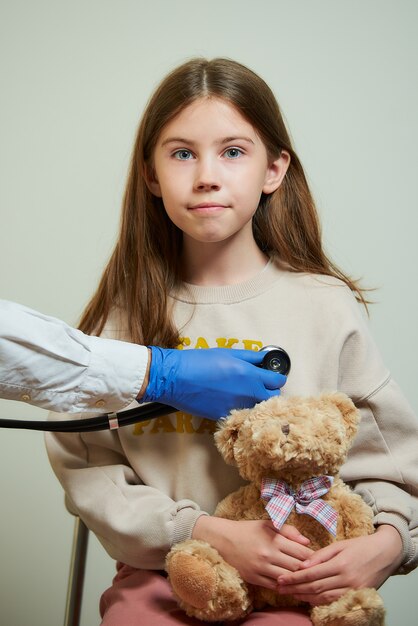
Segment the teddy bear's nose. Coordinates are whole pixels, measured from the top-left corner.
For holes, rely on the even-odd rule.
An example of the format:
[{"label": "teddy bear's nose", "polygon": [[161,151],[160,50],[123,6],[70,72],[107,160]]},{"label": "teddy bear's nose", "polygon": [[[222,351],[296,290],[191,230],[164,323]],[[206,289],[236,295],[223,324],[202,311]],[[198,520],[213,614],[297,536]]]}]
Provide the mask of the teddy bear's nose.
[{"label": "teddy bear's nose", "polygon": [[281,427],[283,434],[287,436],[288,435],[290,431],[290,427],[289,424],[283,424]]}]

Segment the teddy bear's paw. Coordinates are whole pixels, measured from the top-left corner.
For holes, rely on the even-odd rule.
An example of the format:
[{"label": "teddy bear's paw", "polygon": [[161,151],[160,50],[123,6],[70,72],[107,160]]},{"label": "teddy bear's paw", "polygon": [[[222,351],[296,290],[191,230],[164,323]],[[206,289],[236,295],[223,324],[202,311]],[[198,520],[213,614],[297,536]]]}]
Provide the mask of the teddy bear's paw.
[{"label": "teddy bear's paw", "polygon": [[312,623],[316,626],[384,626],[385,620],[385,612],[382,599],[375,589],[361,589],[357,590],[351,590],[334,602],[328,605],[319,606],[312,609],[311,616]]},{"label": "teddy bear's paw", "polygon": [[172,588],[181,608],[190,616],[206,621],[225,621],[238,619],[246,615],[252,607],[247,588],[236,569],[225,562],[216,550],[204,542],[189,540],[176,545],[170,552],[167,558],[166,567]]},{"label": "teddy bear's paw", "polygon": [[197,608],[202,608],[206,606],[216,593],[217,581],[216,571],[207,563],[200,558],[186,553],[179,552],[172,556],[169,574],[169,579],[176,594],[185,602]]}]

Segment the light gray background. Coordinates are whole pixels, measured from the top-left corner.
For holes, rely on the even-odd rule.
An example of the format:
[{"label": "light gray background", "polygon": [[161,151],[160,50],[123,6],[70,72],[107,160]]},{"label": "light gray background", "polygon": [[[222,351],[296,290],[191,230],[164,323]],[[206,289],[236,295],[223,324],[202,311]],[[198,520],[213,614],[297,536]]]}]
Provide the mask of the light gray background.
[{"label": "light gray background", "polygon": [[[0,118],[0,295],[75,323],[94,288],[115,240],[126,173],[135,130],[144,104],[158,81],[174,66],[192,56],[229,56],[250,66],[267,80],[277,95],[308,176],[322,216],[326,246],[332,257],[354,276],[363,276],[365,285],[378,287],[371,313],[372,329],[386,360],[413,406],[418,409],[416,378],[417,332],[417,148],[418,144],[417,33],[418,3],[414,0],[271,0],[149,1],[133,0],[0,0],[0,57],[1,79]],[[65,511],[61,490],[48,465],[41,433],[4,431],[0,432],[0,549],[0,623],[9,626],[55,626],[62,622],[73,520]],[[388,626],[416,626],[418,573],[388,581],[382,591],[389,613]],[[91,538],[82,626],[98,624],[97,599],[113,575],[113,564],[95,540]],[[45,412],[5,400],[0,403],[0,417],[43,418]]]}]

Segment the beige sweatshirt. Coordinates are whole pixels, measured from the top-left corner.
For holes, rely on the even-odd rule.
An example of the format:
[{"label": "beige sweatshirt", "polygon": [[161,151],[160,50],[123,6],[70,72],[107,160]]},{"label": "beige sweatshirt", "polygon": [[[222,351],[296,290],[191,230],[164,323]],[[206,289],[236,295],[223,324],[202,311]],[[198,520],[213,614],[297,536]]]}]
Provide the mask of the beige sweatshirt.
[{"label": "beige sweatshirt", "polygon": [[[184,348],[228,347],[258,349],[264,345],[275,344],[285,348],[292,360],[292,369],[282,393],[289,395],[314,395],[326,391],[342,390],[351,397],[363,414],[360,429],[341,474],[374,510],[376,524],[386,523],[395,526],[402,536],[404,549],[402,574],[418,565],[418,421],[381,359],[361,310],[349,289],[336,279],[289,272],[270,262],[263,271],[250,281],[232,286],[206,287],[186,285],[173,297],[175,320],[182,336]],[[178,412],[148,422],[125,427],[118,430],[87,433],[47,433],[46,440],[51,464],[65,491],[71,506],[94,532],[112,557],[137,568],[161,569],[167,552],[174,543],[190,537],[196,519],[205,512],[212,515],[218,501],[242,484],[236,469],[224,463],[213,443],[214,422]],[[126,327],[119,315],[108,321],[103,336],[127,340]],[[66,419],[63,415],[51,414],[51,419]]]}]

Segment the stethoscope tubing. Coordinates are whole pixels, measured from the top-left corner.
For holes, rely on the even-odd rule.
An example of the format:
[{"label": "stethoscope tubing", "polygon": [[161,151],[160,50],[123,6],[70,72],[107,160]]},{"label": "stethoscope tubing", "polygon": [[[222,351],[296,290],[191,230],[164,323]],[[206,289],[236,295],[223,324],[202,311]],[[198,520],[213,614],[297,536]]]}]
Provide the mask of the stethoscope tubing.
[{"label": "stethoscope tubing", "polygon": [[21,429],[52,432],[90,432],[110,429],[112,430],[135,423],[144,422],[177,411],[175,407],[156,402],[139,406],[129,410],[116,413],[102,414],[96,417],[68,420],[29,421],[12,419],[0,419],[0,428],[15,429]]}]

